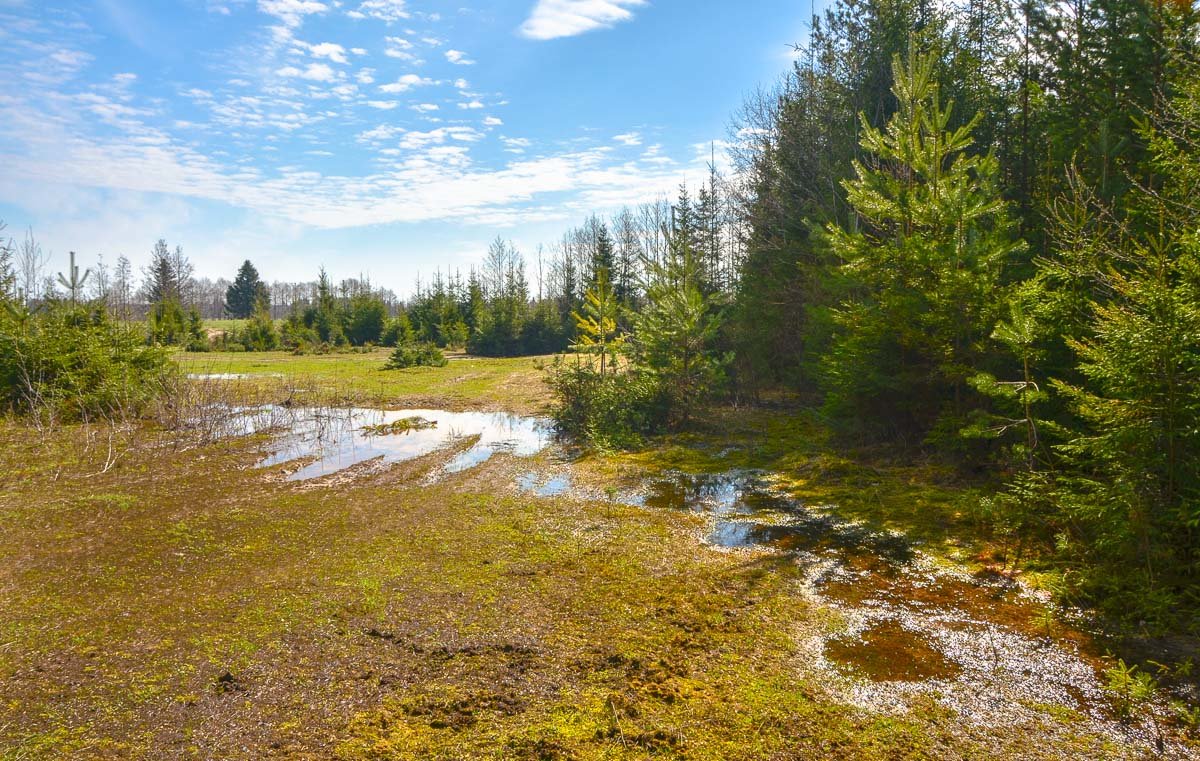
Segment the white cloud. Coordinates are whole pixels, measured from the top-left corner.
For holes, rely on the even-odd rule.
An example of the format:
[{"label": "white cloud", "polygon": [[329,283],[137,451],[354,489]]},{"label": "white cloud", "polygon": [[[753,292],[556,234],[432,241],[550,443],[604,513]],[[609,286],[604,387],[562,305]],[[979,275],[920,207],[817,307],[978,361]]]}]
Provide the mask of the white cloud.
[{"label": "white cloud", "polygon": [[482,139],[484,135],[473,128],[461,126],[443,127],[426,132],[413,131],[405,133],[398,143],[402,149],[412,150],[420,149],[428,145],[440,145],[450,140],[466,142],[474,142]]},{"label": "white cloud", "polygon": [[370,68],[364,68],[356,73],[355,76],[356,81],[360,84],[367,85],[374,83],[374,76],[375,70]]},{"label": "white cloud", "polygon": [[381,110],[392,110],[398,107],[400,103],[396,101],[367,100],[367,105],[373,108]]},{"label": "white cloud", "polygon": [[400,77],[396,82],[383,85],[378,88],[383,92],[390,94],[402,93],[419,86],[427,86],[435,84],[434,80],[414,74],[407,74]]},{"label": "white cloud", "polygon": [[384,53],[387,57],[408,61],[416,63],[420,63],[417,55],[411,52],[414,46],[409,40],[399,37],[394,37],[390,36],[385,38],[387,44]]},{"label": "white cloud", "polygon": [[629,9],[645,5],[647,0],[538,0],[530,16],[520,27],[520,32],[529,39],[546,40],[574,36],[598,29],[608,28],[633,18],[633,14]]},{"label": "white cloud", "polygon": [[381,125],[373,129],[360,133],[357,137],[358,141],[364,143],[371,143],[389,140],[400,134],[404,133],[405,129],[390,125]]},{"label": "white cloud", "polygon": [[503,126],[503,121],[497,117],[489,116],[482,121],[485,126]]},{"label": "white cloud", "polygon": [[412,110],[424,113],[439,111],[439,106],[431,103],[419,103],[411,106]]},{"label": "white cloud", "polygon": [[356,19],[373,18],[390,23],[409,18],[410,14],[405,9],[406,4],[405,0],[364,0],[356,10],[348,12],[349,16]]},{"label": "white cloud", "polygon": [[485,107],[483,103],[477,100],[473,100],[468,102],[461,102],[457,105],[460,109],[473,110],[481,109]]},{"label": "white cloud", "polygon": [[458,65],[474,65],[476,62],[468,57],[467,54],[462,51],[452,49],[445,52],[445,57],[448,62]]},{"label": "white cloud", "polygon": [[313,63],[302,69],[292,66],[284,67],[276,71],[277,75],[289,78],[297,78],[311,81],[328,83],[336,81],[341,75],[326,64],[320,63]]},{"label": "white cloud", "polygon": [[308,49],[311,55],[316,58],[326,58],[336,63],[343,64],[349,63],[346,54],[345,48],[338,44],[326,42],[308,46]]},{"label": "white cloud", "polygon": [[464,90],[470,87],[467,79],[460,78],[455,80],[454,87],[460,90]]},{"label": "white cloud", "polygon": [[502,137],[501,140],[506,146],[506,153],[523,154],[527,148],[531,145],[531,141],[526,138],[516,138]]},{"label": "white cloud", "polygon": [[324,3],[317,0],[258,0],[258,7],[261,12],[277,17],[288,27],[298,27],[303,21],[304,17],[308,15],[322,13],[328,10],[328,6]]},{"label": "white cloud", "polygon": [[626,146],[638,146],[642,144],[642,139],[640,134],[636,132],[631,132],[614,136],[613,140]]}]

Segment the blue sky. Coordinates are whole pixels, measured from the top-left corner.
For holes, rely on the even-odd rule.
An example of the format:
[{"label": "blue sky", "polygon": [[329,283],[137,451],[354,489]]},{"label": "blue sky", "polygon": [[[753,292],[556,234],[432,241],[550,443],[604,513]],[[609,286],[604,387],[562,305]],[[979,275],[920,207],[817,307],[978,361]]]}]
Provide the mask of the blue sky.
[{"label": "blue sky", "polygon": [[243,259],[253,259],[266,279],[309,280],[323,263],[336,278],[363,273],[403,294],[420,273],[471,266],[498,233],[529,253],[590,213],[651,199],[702,173],[711,141],[727,138],[730,119],[748,92],[771,84],[790,64],[790,44],[805,39],[810,6],[776,0],[501,0],[482,4],[425,0],[0,0],[0,217],[17,237],[29,225],[62,269],[69,249],[86,261],[127,255],[140,266],[158,237],[183,245],[201,275],[230,277]]}]

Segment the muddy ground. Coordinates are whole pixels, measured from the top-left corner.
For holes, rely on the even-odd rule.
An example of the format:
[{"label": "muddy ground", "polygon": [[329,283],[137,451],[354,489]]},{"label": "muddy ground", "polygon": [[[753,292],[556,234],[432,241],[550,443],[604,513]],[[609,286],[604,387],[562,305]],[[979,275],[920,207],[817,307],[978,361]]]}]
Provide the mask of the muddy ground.
[{"label": "muddy ground", "polygon": [[[667,440],[640,454],[586,456],[554,441],[534,452],[500,447],[462,469],[446,468],[480,443],[478,432],[406,459],[351,459],[345,468],[309,468],[323,456],[310,451],[278,462],[279,434],[260,433],[201,443],[147,426],[122,434],[115,463],[108,437],[71,427],[41,434],[10,420],[0,434],[0,758],[493,758],[497,759],[1086,758],[1160,757],[1185,758],[1200,751],[1162,715],[1143,709],[1125,718],[1103,687],[1104,645],[1077,623],[1048,609],[1036,590],[968,561],[977,549],[958,535],[951,505],[935,487],[908,492],[912,474],[870,485],[761,426],[747,426],[730,446],[715,447],[713,431]],[[905,494],[940,519],[915,520]],[[893,500],[894,520],[879,520],[877,502]],[[439,402],[437,387],[419,395],[422,405]],[[850,497],[874,493],[869,510]]]}]

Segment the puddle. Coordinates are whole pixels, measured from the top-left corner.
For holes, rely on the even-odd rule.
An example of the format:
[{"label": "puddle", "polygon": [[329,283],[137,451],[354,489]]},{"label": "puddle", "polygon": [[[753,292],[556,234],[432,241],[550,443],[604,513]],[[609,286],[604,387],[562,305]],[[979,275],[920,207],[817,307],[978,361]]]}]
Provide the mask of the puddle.
[{"label": "puddle", "polygon": [[859,525],[839,520],[825,512],[808,508],[774,489],[764,474],[752,471],[732,471],[724,474],[702,475],[672,473],[650,482],[641,493],[623,496],[623,502],[649,508],[678,510],[707,515],[712,518],[712,528],[706,539],[709,544],[726,549],[745,549],[764,548],[788,552],[840,551],[866,557],[880,557],[900,563],[912,558],[912,548],[903,537],[885,532],[876,532]]},{"label": "puddle", "polygon": [[520,490],[541,497],[553,497],[562,495],[571,491],[572,483],[569,475],[562,475],[547,477],[532,472],[524,474],[517,479],[517,485]]},{"label": "puddle", "polygon": [[215,380],[218,381],[225,381],[246,380],[254,378],[277,378],[283,376],[277,373],[261,374],[229,373],[191,373],[186,376],[188,380],[201,381]]},{"label": "puddle", "polygon": [[329,475],[368,461],[377,460],[384,464],[409,460],[468,441],[475,440],[441,467],[444,473],[460,472],[482,464],[498,453],[505,452],[521,457],[536,455],[549,444],[554,434],[549,421],[505,413],[479,412],[456,413],[439,410],[397,410],[264,407],[237,411],[231,419],[232,433],[243,435],[265,430],[281,430],[272,445],[273,453],[259,463],[262,468],[302,460],[312,460],[288,477],[292,481],[304,481]]}]

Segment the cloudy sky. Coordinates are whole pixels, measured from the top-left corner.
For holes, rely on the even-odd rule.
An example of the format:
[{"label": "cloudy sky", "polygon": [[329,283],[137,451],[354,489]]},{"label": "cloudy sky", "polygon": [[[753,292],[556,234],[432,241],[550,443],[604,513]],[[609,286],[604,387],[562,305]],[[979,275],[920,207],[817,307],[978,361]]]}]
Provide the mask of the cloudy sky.
[{"label": "cloudy sky", "polygon": [[805,38],[810,6],[776,0],[493,0],[485,3],[418,0],[0,0],[0,218],[18,238],[30,225],[60,269],[70,249],[89,262],[102,253],[110,263],[123,253],[141,265],[157,237],[183,245],[203,276],[231,276],[242,259],[251,258],[267,279],[309,279],[323,263],[336,278],[363,273],[401,292],[408,291],[418,272],[470,267],[498,233],[530,252],[591,212],[652,199],[702,171],[712,142],[726,138],[731,115],[748,92],[773,82],[789,64],[789,44]]}]

